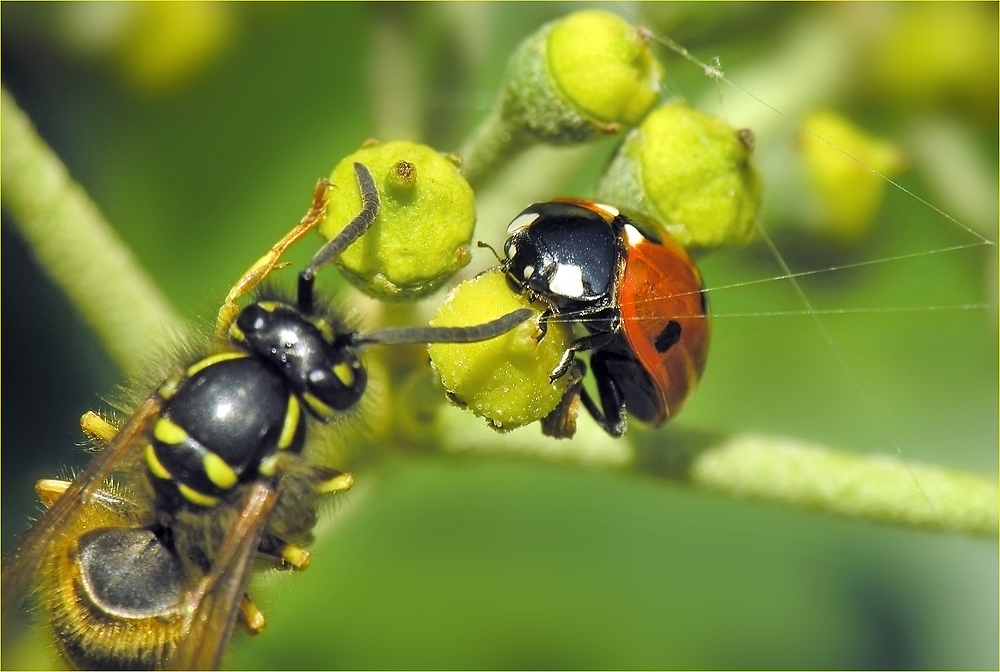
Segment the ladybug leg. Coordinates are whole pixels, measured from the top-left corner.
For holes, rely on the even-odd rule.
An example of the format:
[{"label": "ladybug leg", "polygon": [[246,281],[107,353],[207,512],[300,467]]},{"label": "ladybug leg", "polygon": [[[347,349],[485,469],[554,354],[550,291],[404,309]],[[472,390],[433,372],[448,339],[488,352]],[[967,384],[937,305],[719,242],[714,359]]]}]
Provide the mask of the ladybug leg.
[{"label": "ladybug leg", "polygon": [[547,332],[548,324],[549,319],[553,316],[554,312],[552,308],[548,307],[542,312],[540,314],[537,320],[539,330],[539,334],[535,338],[536,342],[540,342],[543,339]]},{"label": "ladybug leg", "polygon": [[572,343],[564,353],[559,363],[549,376],[551,382],[560,378],[568,372],[574,360],[575,354],[577,352],[597,349],[605,346],[612,340],[615,334],[602,332],[581,337]]},{"label": "ladybug leg", "polygon": [[617,380],[606,365],[607,357],[604,353],[598,352],[591,357],[591,365],[602,408],[598,408],[585,389],[581,389],[580,396],[584,406],[597,423],[610,435],[617,438],[625,434],[627,427],[627,412],[623,392]]},{"label": "ladybug leg", "polygon": [[540,296],[532,292],[528,292],[527,297],[530,303],[541,302],[547,306],[539,315],[538,319],[539,333],[535,340],[540,342],[547,332],[549,320],[557,316],[563,321],[579,322],[585,324],[590,331],[595,333],[618,332],[621,327],[621,318],[617,311],[611,311],[606,307],[592,307],[573,310],[573,320],[567,320],[565,312],[547,300],[544,296]]},{"label": "ladybug leg", "polygon": [[583,384],[583,379],[586,373],[586,364],[579,359],[575,359],[568,373],[568,386],[566,392],[556,408],[541,420],[541,428],[544,435],[556,438],[572,438],[576,431],[576,423]]}]

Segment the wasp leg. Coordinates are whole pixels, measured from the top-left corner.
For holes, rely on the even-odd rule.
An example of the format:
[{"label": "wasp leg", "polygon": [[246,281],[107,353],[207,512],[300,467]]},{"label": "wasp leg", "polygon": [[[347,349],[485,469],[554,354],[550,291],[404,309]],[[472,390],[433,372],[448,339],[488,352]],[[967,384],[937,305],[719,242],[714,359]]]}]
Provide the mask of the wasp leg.
[{"label": "wasp leg", "polygon": [[[59,479],[39,479],[35,485],[36,494],[45,507],[50,508],[55,502],[71,485],[71,481]],[[114,511],[126,511],[129,507],[128,501],[109,489],[103,489],[94,492],[94,501]]]},{"label": "wasp leg", "polygon": [[118,428],[108,422],[99,415],[93,411],[89,411],[80,418],[80,426],[85,435],[95,444],[106,445],[110,442],[118,432]]},{"label": "wasp leg", "polygon": [[311,554],[302,548],[288,543],[272,534],[265,532],[262,537],[258,549],[259,553],[279,560],[290,568],[301,571],[307,569],[311,562]]},{"label": "wasp leg", "polygon": [[349,490],[354,484],[354,477],[348,472],[342,472],[332,469],[326,469],[318,481],[312,486],[315,492],[321,494],[329,494]]},{"label": "wasp leg", "polygon": [[240,606],[238,619],[238,623],[247,634],[253,636],[260,634],[266,628],[266,620],[262,612],[248,595],[244,593]]},{"label": "wasp leg", "polygon": [[610,435],[617,438],[625,434],[627,427],[627,411],[623,391],[614,376],[612,376],[607,366],[608,357],[602,356],[606,353],[596,353],[591,359],[591,364],[602,408],[598,408],[585,389],[581,389],[581,400],[587,410],[597,423]]},{"label": "wasp leg", "polygon": [[[272,533],[264,532],[257,550],[263,555],[279,560],[285,568],[289,568],[301,571],[307,569],[311,562],[311,556],[309,552],[299,546],[291,544]],[[353,486],[355,480],[351,474],[330,468],[315,466],[311,475],[313,493],[322,494],[330,494],[347,490]]]},{"label": "wasp leg", "polygon": [[64,493],[69,486],[71,482],[59,479],[41,479],[36,482],[35,487],[36,492],[43,504],[48,508]]},{"label": "wasp leg", "polygon": [[278,261],[284,252],[313,228],[326,215],[327,194],[331,186],[330,180],[324,178],[319,181],[315,190],[313,202],[308,212],[299,224],[274,245],[270,250],[250,267],[230,290],[218,314],[215,332],[217,338],[221,339],[225,338],[230,327],[239,313],[238,300],[257,286],[274,270],[278,267]]}]

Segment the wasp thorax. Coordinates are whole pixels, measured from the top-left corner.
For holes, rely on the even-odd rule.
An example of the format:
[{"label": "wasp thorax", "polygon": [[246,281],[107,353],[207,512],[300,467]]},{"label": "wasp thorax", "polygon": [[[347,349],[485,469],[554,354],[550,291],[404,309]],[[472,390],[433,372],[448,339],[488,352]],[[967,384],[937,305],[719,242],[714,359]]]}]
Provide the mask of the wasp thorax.
[{"label": "wasp thorax", "polygon": [[231,337],[257,357],[276,367],[315,416],[324,420],[330,419],[336,411],[346,410],[354,406],[364,393],[367,381],[366,372],[355,349],[343,338],[346,334],[344,329],[318,316],[305,314],[296,307],[279,302],[261,301],[249,305],[242,310],[231,330]]}]

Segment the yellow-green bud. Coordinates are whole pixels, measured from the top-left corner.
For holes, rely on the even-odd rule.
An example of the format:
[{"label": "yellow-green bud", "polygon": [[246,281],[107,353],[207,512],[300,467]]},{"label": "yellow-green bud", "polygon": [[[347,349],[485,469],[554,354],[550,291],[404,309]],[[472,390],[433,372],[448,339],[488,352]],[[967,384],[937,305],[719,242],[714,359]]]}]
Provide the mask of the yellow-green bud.
[{"label": "yellow-green bud", "polygon": [[[567,376],[550,383],[549,376],[572,341],[571,331],[566,325],[550,321],[545,337],[538,341],[539,329],[535,320],[528,320],[509,332],[489,341],[467,344],[433,344],[428,347],[432,363],[453,401],[467,407],[499,431],[508,431],[541,419],[556,407],[567,390]],[[434,326],[467,326],[485,323],[518,309],[532,306],[525,297],[511,291],[502,272],[492,269],[454,288],[430,324]]]},{"label": "yellow-green bud", "polygon": [[519,151],[534,143],[576,144],[619,132],[638,123],[659,99],[663,69],[650,50],[648,31],[632,26],[613,14],[597,10],[583,10],[543,25],[521,43],[510,57],[498,104],[462,150],[470,182],[475,183]]},{"label": "yellow-green bud", "polygon": [[537,141],[558,144],[578,143],[619,131],[638,122],[658,99],[662,69],[649,50],[647,33],[606,12],[587,9],[544,25],[522,42],[510,59],[505,87],[502,94],[501,115],[515,133],[525,133]]},{"label": "yellow-green bud", "polygon": [[972,111],[995,123],[998,85],[996,4],[992,3],[903,3],[893,6],[884,30],[867,60],[867,74],[872,93],[891,104],[902,106],[925,105],[939,102],[952,103],[965,115]]},{"label": "yellow-green bud", "polygon": [[360,161],[373,175],[380,194],[381,206],[379,217],[369,231],[341,254],[336,263],[345,277],[367,294],[383,300],[414,300],[436,290],[471,259],[470,244],[476,218],[473,192],[453,160],[424,145],[402,141],[368,145],[342,160],[331,174],[332,187],[326,219],[319,225],[320,233],[328,239],[337,234],[361,210],[361,199],[353,164]]},{"label": "yellow-green bud", "polygon": [[416,169],[414,165],[405,160],[401,160],[394,165],[388,172],[386,176],[386,182],[387,192],[391,194],[398,199],[403,200],[412,199],[415,193],[416,185]]},{"label": "yellow-green bud", "polygon": [[[236,8],[219,3],[139,3],[128,6],[128,14],[118,44],[114,45],[119,66],[127,82],[146,94],[160,94],[175,90],[208,69],[225,53],[233,38],[238,19]],[[108,9],[85,4],[74,11],[105,12]],[[91,17],[89,22],[78,16],[76,24],[93,26],[98,17]]]},{"label": "yellow-green bud", "polygon": [[733,129],[722,121],[693,109],[682,102],[673,102],[656,109],[628,136],[609,166],[598,187],[598,198],[616,206],[650,226],[662,228],[687,247],[695,250],[745,244],[752,239],[762,198],[762,181],[752,162],[753,136],[749,131]]},{"label": "yellow-green bud", "polygon": [[812,132],[800,132],[799,145],[807,177],[816,198],[816,224],[820,230],[839,242],[847,244],[856,243],[867,234],[882,202],[886,181],[872,170],[889,177],[903,168],[903,156],[895,145],[868,135],[843,116],[831,111],[822,110],[811,113],[804,121],[804,126]]},{"label": "yellow-green bud", "polygon": [[649,49],[649,34],[644,30],[631,26],[613,14],[597,10],[586,10],[574,13],[553,24],[548,39],[548,68],[553,83],[562,93],[566,101],[585,115],[598,123],[631,126],[639,122],[658,100],[663,69]]}]

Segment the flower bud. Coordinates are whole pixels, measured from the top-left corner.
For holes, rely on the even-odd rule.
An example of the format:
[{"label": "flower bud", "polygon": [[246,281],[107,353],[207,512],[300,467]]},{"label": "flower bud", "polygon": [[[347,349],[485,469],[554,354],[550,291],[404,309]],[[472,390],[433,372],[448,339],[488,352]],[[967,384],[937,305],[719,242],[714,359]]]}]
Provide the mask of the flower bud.
[{"label": "flower bud", "polygon": [[350,282],[369,295],[383,300],[412,301],[436,290],[471,259],[470,244],[476,218],[473,192],[454,161],[427,146],[401,141],[365,146],[341,161],[331,174],[332,187],[326,218],[319,226],[320,234],[329,239],[336,235],[361,210],[361,199],[353,164],[360,161],[374,176],[381,200],[380,214],[370,230],[342,253],[336,262],[342,273]]},{"label": "flower bud", "polygon": [[[566,325],[551,321],[543,338],[537,339],[540,333],[536,320],[529,319],[509,332],[488,341],[468,344],[433,344],[429,346],[431,360],[452,400],[484,418],[497,431],[508,431],[541,419],[556,407],[566,392],[567,377],[550,382],[549,376],[572,341],[571,331]],[[454,288],[430,324],[434,326],[465,326],[485,323],[521,308],[537,308],[523,296],[511,291],[500,269],[492,269]]]},{"label": "flower bud", "polygon": [[799,146],[807,177],[815,198],[815,223],[823,233],[843,244],[856,243],[867,234],[882,202],[886,181],[878,173],[888,176],[897,173],[903,166],[902,154],[895,145],[868,135],[844,117],[831,111],[815,111],[805,119],[804,126],[812,132],[799,132]]},{"label": "flower bud", "polygon": [[609,166],[598,187],[598,199],[613,204],[653,229],[662,228],[688,248],[703,249],[745,244],[752,239],[762,198],[761,179],[751,160],[753,137],[749,131],[733,129],[720,120],[692,109],[682,102],[673,102],[656,109],[628,136]]},{"label": "flower bud", "polygon": [[989,3],[901,3],[892,7],[870,55],[866,56],[864,74],[873,95],[891,105],[911,111],[916,106],[950,105],[963,116],[974,114],[991,124],[996,121],[998,84],[996,5]]},{"label": "flower bud", "polygon": [[498,104],[477,130],[462,151],[469,180],[474,183],[519,151],[537,142],[563,145],[580,143],[618,132],[639,122],[658,101],[663,69],[649,48],[649,33],[644,29],[634,27],[612,14],[597,10],[583,10],[544,25],[524,40],[510,57]]},{"label": "flower bud", "polygon": [[612,14],[597,10],[588,10],[575,13],[549,25],[547,42],[547,67],[551,83],[560,94],[563,101],[577,112],[593,122],[594,130],[606,132],[620,126],[632,126],[639,122],[658,100],[663,69],[649,49],[649,35],[644,29],[633,27]]}]

